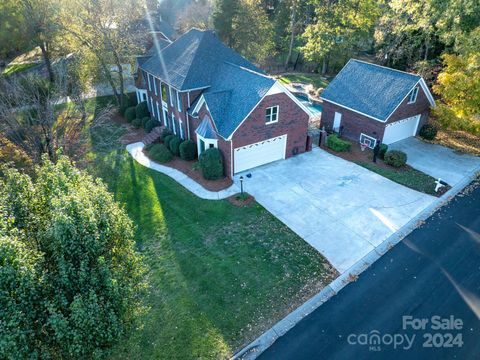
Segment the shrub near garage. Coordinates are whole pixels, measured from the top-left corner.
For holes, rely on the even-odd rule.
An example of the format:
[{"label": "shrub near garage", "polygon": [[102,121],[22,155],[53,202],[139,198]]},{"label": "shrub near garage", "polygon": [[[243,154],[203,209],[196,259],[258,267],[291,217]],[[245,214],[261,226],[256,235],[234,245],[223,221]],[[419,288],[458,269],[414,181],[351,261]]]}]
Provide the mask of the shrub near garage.
[{"label": "shrub near garage", "polygon": [[180,156],[183,160],[190,161],[196,159],[197,147],[194,141],[190,140],[187,140],[181,143],[179,148]]},{"label": "shrub near garage", "polygon": [[424,125],[423,125],[419,132],[420,137],[421,137],[426,140],[434,140],[437,134],[437,129],[434,125],[430,124],[426,124]]},{"label": "shrub near garage", "polygon": [[124,116],[125,118],[128,122],[132,122],[136,117],[136,114],[135,107],[130,107],[126,109],[125,112]]},{"label": "shrub near garage", "polygon": [[392,151],[388,151],[385,155],[384,160],[385,163],[394,167],[401,167],[405,165],[407,160],[407,156],[404,152],[397,150],[390,150]]},{"label": "shrub near garage", "polygon": [[381,143],[383,144],[380,144],[379,154],[379,158],[383,160],[387,151],[388,151],[388,145]]},{"label": "shrub near garage", "polygon": [[339,138],[337,134],[333,134],[328,136],[327,141],[327,146],[331,149],[338,152],[344,152],[349,151],[351,147],[351,143],[345,140]]},{"label": "shrub near garage", "polygon": [[223,177],[223,160],[222,155],[219,149],[215,148],[210,148],[201,153],[199,160],[199,165],[202,172],[203,177],[208,180],[215,180]]},{"label": "shrub near garage", "polygon": [[149,117],[150,115],[148,108],[148,105],[146,101],[140,103],[135,107],[136,115],[137,118],[142,119],[145,117]]},{"label": "shrub near garage", "polygon": [[170,140],[169,144],[169,148],[173,154],[173,155],[178,156],[180,155],[179,149],[181,142],[182,144],[182,140],[180,137],[176,136],[175,136]]},{"label": "shrub near garage", "polygon": [[165,163],[171,161],[173,157],[173,156],[169,149],[163,144],[155,144],[149,149],[148,153],[149,157],[153,160],[161,163]]}]

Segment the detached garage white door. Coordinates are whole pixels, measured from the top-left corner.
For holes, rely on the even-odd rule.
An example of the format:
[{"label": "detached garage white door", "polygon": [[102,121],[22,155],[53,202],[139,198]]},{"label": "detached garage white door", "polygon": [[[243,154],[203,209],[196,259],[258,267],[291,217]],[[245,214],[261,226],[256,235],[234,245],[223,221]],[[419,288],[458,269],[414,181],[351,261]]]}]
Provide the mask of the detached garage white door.
[{"label": "detached garage white door", "polygon": [[285,158],[287,135],[284,135],[279,137],[273,138],[257,143],[234,149],[234,172],[236,173],[255,167]]},{"label": "detached garage white door", "polygon": [[416,115],[416,116],[404,119],[391,123],[386,126],[383,138],[383,143],[387,144],[387,145],[401,140],[415,135],[418,125],[420,119],[420,115]]}]

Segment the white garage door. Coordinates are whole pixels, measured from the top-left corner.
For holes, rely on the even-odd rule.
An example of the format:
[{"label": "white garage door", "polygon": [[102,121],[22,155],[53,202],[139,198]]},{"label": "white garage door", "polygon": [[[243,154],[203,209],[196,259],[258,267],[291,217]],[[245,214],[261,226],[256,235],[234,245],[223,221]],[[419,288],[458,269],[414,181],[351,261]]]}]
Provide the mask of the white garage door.
[{"label": "white garage door", "polygon": [[234,172],[237,173],[261,165],[285,158],[287,135],[284,135],[279,137],[273,138],[257,143],[234,149]]},{"label": "white garage door", "polygon": [[420,119],[420,115],[416,115],[416,116],[404,119],[391,123],[386,126],[383,138],[383,143],[387,144],[387,145],[401,140],[415,135],[418,125]]}]

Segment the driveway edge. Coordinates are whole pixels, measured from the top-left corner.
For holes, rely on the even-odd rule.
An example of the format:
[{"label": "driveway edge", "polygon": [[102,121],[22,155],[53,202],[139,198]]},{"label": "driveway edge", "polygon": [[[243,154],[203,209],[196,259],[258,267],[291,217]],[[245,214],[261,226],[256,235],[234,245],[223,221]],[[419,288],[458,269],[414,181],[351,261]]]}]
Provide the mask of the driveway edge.
[{"label": "driveway edge", "polygon": [[401,228],[359,260],[347,270],[323,289],[285,317],[257,338],[234,355],[231,360],[241,359],[248,360],[256,359],[259,355],[267,349],[280,337],[286,333],[305,317],[312,313],[316,309],[335,295],[342,289],[351,282],[356,280],[359,275],[419,226],[436,211],[447,203],[476,178],[480,175],[480,166],[473,171],[471,175],[465,177],[442,196],[436,200],[413,218]]}]

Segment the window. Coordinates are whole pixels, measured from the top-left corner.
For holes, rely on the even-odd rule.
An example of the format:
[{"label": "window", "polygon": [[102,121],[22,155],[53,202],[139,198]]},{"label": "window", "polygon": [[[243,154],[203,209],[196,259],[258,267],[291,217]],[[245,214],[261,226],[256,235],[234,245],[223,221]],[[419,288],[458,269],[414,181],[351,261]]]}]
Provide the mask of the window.
[{"label": "window", "polygon": [[167,103],[167,93],[168,89],[167,91],[168,86],[166,84],[162,83],[161,86],[161,94],[162,102]]},{"label": "window", "polygon": [[163,108],[164,119],[164,123],[165,127],[168,127],[168,112],[166,108]]},{"label": "window", "polygon": [[152,77],[154,88],[154,92],[157,97],[158,95],[157,90],[156,81],[155,77]]},{"label": "window", "polygon": [[179,112],[182,112],[182,105],[181,96],[180,92],[177,91],[177,108]]},{"label": "window", "polygon": [[273,106],[275,107],[270,107],[266,109],[266,124],[274,123],[278,121],[278,118],[279,106]]},{"label": "window", "polygon": [[156,101],[157,116],[157,120],[160,121],[161,121],[160,108],[158,101]]},{"label": "window", "polygon": [[148,85],[148,89],[151,91],[152,90],[151,85],[151,83],[150,74],[147,74]]},{"label": "window", "polygon": [[183,123],[181,119],[179,119],[179,126],[180,138],[183,139],[184,139],[183,128]]},{"label": "window", "polygon": [[169,87],[169,93],[170,105],[173,106],[173,102],[172,89],[173,88]]},{"label": "window", "polygon": [[173,132],[176,136],[177,133],[176,130],[175,117],[173,113],[172,115],[172,122]]},{"label": "window", "polygon": [[410,92],[409,98],[409,102],[407,103],[411,104],[416,102],[417,97],[419,89],[420,88],[416,87]]}]

